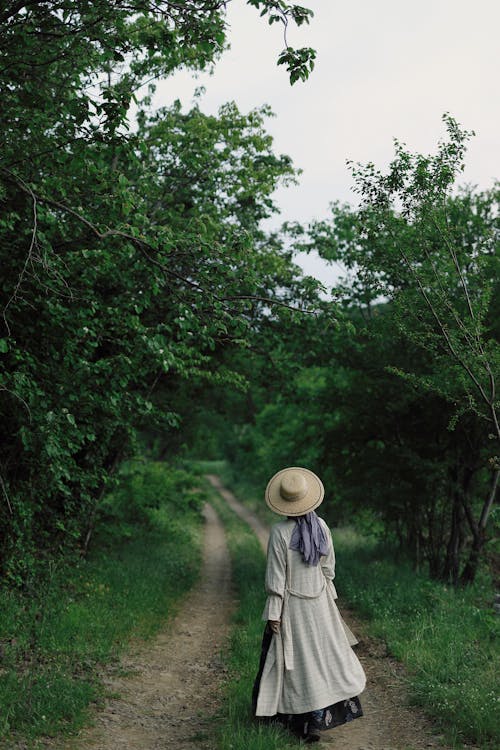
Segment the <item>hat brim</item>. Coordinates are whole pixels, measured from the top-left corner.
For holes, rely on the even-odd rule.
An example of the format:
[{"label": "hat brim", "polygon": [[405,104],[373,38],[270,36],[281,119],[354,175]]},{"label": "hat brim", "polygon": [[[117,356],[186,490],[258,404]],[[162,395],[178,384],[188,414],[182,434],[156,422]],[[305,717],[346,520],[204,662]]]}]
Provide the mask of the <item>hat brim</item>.
[{"label": "hat brim", "polygon": [[[277,472],[268,483],[265,493],[265,500],[270,509],[276,513],[287,516],[298,516],[303,515],[316,509],[321,503],[324,497],[324,488],[322,483],[318,476],[311,471],[301,467],[288,467]],[[305,478],[307,485],[307,492],[304,497],[294,501],[287,500],[282,497],[280,493],[280,486],[281,480],[284,474],[292,471],[301,473]]]}]

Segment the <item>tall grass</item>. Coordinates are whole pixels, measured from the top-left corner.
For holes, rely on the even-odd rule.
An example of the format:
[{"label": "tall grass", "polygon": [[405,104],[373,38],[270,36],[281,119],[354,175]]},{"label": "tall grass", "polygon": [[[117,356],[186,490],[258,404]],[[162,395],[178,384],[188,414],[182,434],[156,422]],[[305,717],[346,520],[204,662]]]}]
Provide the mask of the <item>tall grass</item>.
[{"label": "tall grass", "polygon": [[493,592],[487,576],[483,574],[474,586],[457,590],[430,580],[425,574],[417,574],[405,561],[397,563],[387,550],[349,530],[336,529],[333,535],[339,566],[342,570],[341,597],[370,621],[370,632],[386,642],[389,651],[407,666],[411,698],[439,722],[452,741],[474,742],[484,748],[500,746],[500,657],[498,642],[500,619],[492,612]]},{"label": "tall grass", "polygon": [[37,738],[75,730],[87,719],[89,703],[99,698],[103,691],[97,676],[100,665],[117,661],[119,653],[132,637],[147,637],[154,633],[175,610],[180,598],[194,583],[199,569],[200,553],[199,511],[202,495],[189,492],[197,480],[187,473],[175,471],[159,463],[127,470],[119,487],[104,503],[92,551],[88,559],[74,559],[71,566],[65,560],[48,562],[45,576],[23,591],[0,588],[0,746],[10,748],[15,740],[24,740],[31,749],[37,746]]},{"label": "tall grass", "polygon": [[251,698],[253,682],[258,668],[264,623],[261,619],[265,601],[264,587],[265,557],[254,533],[228,507],[220,498],[218,494],[212,491],[210,499],[225,524],[232,564],[233,579],[239,603],[227,659],[230,674],[219,729],[219,750],[284,750],[297,747],[297,741],[280,728],[258,724],[251,715]]}]

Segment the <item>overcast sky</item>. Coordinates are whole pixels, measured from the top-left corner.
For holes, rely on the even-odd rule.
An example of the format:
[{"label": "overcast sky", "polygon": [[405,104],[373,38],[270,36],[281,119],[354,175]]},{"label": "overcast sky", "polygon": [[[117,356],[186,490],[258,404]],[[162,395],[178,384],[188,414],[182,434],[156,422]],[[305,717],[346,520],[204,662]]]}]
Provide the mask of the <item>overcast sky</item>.
[{"label": "overcast sky", "polygon": [[[325,216],[332,200],[356,202],[346,160],[373,161],[379,167],[387,165],[393,153],[393,136],[405,142],[411,150],[430,152],[444,132],[441,115],[448,111],[464,126],[477,132],[468,150],[465,180],[487,189],[500,174],[499,134],[500,130],[499,60],[500,0],[343,0],[299,0],[315,14],[309,26],[288,29],[289,43],[293,46],[313,46],[317,51],[316,67],[309,80],[290,87],[284,66],[276,67],[276,59],[284,44],[278,24],[271,26],[242,0],[232,0],[228,5],[229,38],[231,46],[218,63],[213,76],[180,73],[158,85],[154,106],[168,105],[177,97],[189,107],[195,88],[203,86],[207,89],[200,106],[204,111],[214,114],[222,103],[234,99],[243,112],[267,102],[277,116],[268,121],[268,131],[274,136],[276,152],[288,154],[303,171],[299,186],[279,190],[276,197],[282,212],[274,225],[284,220],[307,221]],[[321,276],[328,283],[333,277],[312,259],[304,261],[308,272]]]}]

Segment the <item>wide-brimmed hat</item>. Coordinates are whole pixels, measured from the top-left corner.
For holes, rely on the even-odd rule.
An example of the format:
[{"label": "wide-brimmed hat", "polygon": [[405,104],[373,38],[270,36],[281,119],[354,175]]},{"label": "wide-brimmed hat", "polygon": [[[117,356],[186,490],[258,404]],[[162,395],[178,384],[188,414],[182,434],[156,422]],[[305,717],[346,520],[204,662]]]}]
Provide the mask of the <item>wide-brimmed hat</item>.
[{"label": "wide-brimmed hat", "polygon": [[276,513],[287,516],[296,516],[303,515],[317,508],[322,502],[324,495],[324,487],[318,476],[308,469],[300,467],[291,467],[280,470],[273,476],[266,487],[265,498],[267,505]]}]

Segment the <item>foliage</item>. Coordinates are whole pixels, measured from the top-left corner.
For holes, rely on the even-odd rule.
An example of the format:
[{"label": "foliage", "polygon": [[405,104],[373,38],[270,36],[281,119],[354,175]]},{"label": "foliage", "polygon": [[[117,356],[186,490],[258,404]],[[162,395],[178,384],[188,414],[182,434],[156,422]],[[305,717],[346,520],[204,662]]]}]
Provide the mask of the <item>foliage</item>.
[{"label": "foliage", "polygon": [[298,26],[308,24],[313,15],[311,10],[302,6],[289,4],[283,0],[247,0],[248,4],[262,10],[260,15],[267,15],[270,26],[275,23],[282,24],[284,31],[284,39],[285,47],[278,57],[278,65],[286,65],[291,85],[295,84],[299,80],[306,81],[313,70],[316,53],[314,49],[307,47],[295,49],[288,44],[287,31],[290,19]]},{"label": "foliage", "polygon": [[0,644],[2,660],[0,679],[0,747],[3,739],[10,748],[14,738],[28,737],[33,748],[36,736],[72,731],[86,720],[88,704],[102,693],[98,676],[103,664],[114,661],[131,636],[147,637],[155,633],[167,618],[175,613],[177,601],[194,582],[200,564],[199,531],[201,492],[192,492],[199,478],[158,463],[136,466],[132,464],[121,474],[119,486],[105,500],[103,514],[96,531],[100,550],[68,567],[62,560],[50,562],[34,587],[21,592],[5,586],[0,590]]},{"label": "foliage", "polygon": [[[96,68],[123,73],[115,92],[105,98],[105,103],[98,103],[98,96],[91,102],[97,114],[112,118],[123,115],[118,110],[123,109],[142,81],[168,74],[182,65],[201,70],[212,64],[226,45],[225,3],[221,0],[184,0],[182,4],[167,0],[158,2],[133,0],[109,3],[104,0],[74,3],[70,0],[53,0],[49,3],[16,2],[12,1],[3,4],[0,16],[9,75],[14,77],[19,69],[32,73],[35,66],[58,66],[70,77],[74,72],[76,81],[81,69],[71,70],[71,63],[86,61],[85,72],[96,81]],[[304,60],[290,69],[290,77],[307,78],[309,61],[314,59],[314,50],[294,50],[287,42],[287,31],[290,21],[298,26],[308,24],[314,13],[309,8],[279,0],[247,0],[247,4],[256,8],[272,24],[277,23],[283,26],[285,47]],[[82,121],[86,120],[85,94],[73,98],[73,110],[78,113]],[[43,90],[38,94],[43,101]]]},{"label": "foliage", "polygon": [[448,119],[449,136],[431,158],[407,153],[399,143],[388,176],[371,167],[355,169],[365,200],[358,209],[333,204],[331,218],[304,228],[292,225],[286,228],[297,251],[315,249],[326,261],[341,263],[348,273],[334,291],[336,303],[320,303],[315,316],[304,316],[290,329],[265,319],[261,324],[261,351],[251,358],[252,395],[224,404],[225,420],[218,426],[220,451],[262,492],[269,477],[282,465],[306,465],[323,476],[329,501],[324,511],[335,524],[355,517],[383,527],[401,547],[409,551],[417,568],[425,565],[432,577],[456,583],[472,581],[482,560],[494,562],[495,514],[491,514],[497,483],[497,399],[494,386],[498,377],[498,263],[494,244],[498,226],[498,187],[482,192],[467,187],[452,193],[453,181],[461,167],[467,134]]},{"label": "foliage", "polygon": [[197,473],[163,463],[143,460],[126,462],[120,469],[118,486],[105,497],[99,508],[97,534],[100,545],[133,536],[137,526],[153,529],[168,530],[169,536],[174,536],[181,531],[180,526],[187,522],[194,522],[200,516],[205,494],[196,486],[198,482]]},{"label": "foliage", "polygon": [[[443,402],[442,411],[451,406],[448,429],[457,429],[457,453],[455,467],[449,466],[454,495],[450,511],[448,550],[451,559],[445,573],[457,581],[467,535],[470,539],[466,561],[460,574],[464,584],[473,580],[486,539],[486,526],[495,498],[499,480],[498,443],[500,436],[497,390],[500,361],[498,341],[498,256],[496,250],[498,227],[498,186],[482,194],[467,188],[454,195],[452,190],[458,174],[463,170],[466,144],[471,134],[461,129],[451,117],[444,116],[448,138],[441,142],[435,155],[412,154],[396,141],[396,155],[386,175],[372,165],[353,167],[356,188],[363,198],[359,210],[333,206],[332,222],[312,225],[311,242],[325,259],[340,261],[357,275],[357,282],[343,290],[345,299],[370,308],[381,297],[390,300],[390,313],[402,345],[421,352],[415,360],[402,367],[395,360],[386,362],[393,372],[434,400]],[[489,474],[489,487],[473,481],[477,474]],[[469,449],[458,445],[464,442],[463,432],[469,437]],[[387,333],[382,324],[382,339]]]}]

